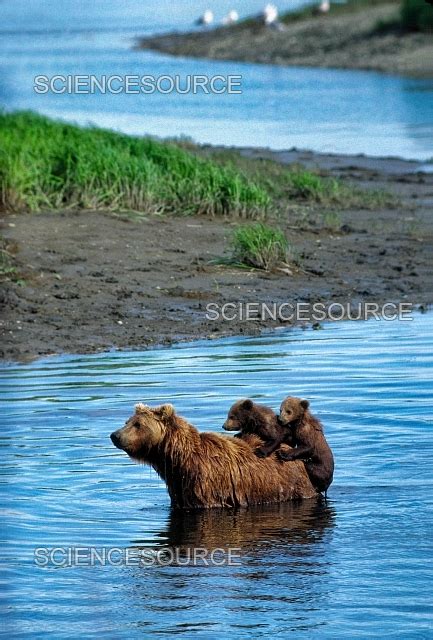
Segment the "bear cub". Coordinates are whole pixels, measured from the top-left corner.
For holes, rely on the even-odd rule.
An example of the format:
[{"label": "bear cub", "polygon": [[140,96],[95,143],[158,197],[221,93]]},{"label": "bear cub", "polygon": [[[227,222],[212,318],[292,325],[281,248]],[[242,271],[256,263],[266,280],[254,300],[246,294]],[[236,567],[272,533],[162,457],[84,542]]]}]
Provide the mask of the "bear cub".
[{"label": "bear cub", "polygon": [[325,438],[322,425],[309,411],[309,401],[289,396],[282,402],[278,419],[279,423],[284,429],[288,429],[291,433],[294,450],[289,452],[285,451],[278,452],[280,459],[284,461],[303,460],[311,482],[318,492],[326,492],[333,479],[334,461],[332,452]]},{"label": "bear cub", "polygon": [[256,404],[250,399],[238,400],[230,409],[226,420],[222,428],[228,431],[240,431],[235,437],[241,438],[245,435],[250,434],[255,434],[263,440],[264,444],[255,450],[256,456],[264,458],[270,455],[279,448],[282,443],[292,444],[292,431],[279,423],[278,418],[272,409],[263,405]]}]

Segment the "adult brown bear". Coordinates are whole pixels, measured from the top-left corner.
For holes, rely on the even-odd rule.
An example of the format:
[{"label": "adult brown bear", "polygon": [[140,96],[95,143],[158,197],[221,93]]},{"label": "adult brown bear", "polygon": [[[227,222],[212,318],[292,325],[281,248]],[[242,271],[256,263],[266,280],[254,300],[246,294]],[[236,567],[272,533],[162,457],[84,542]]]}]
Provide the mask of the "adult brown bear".
[{"label": "adult brown bear", "polygon": [[281,502],[317,497],[317,492],[309,481],[303,462],[283,463],[274,454],[264,459],[258,458],[253,451],[263,442],[253,434],[248,440],[235,439],[208,432],[201,433],[184,419],[176,414],[172,405],[151,408],[139,403],[135,408],[135,413],[126,423],[124,427],[110,435],[113,444],[127,453],[133,459],[151,465],[166,483],[173,507],[185,509],[220,507],[234,507]]}]

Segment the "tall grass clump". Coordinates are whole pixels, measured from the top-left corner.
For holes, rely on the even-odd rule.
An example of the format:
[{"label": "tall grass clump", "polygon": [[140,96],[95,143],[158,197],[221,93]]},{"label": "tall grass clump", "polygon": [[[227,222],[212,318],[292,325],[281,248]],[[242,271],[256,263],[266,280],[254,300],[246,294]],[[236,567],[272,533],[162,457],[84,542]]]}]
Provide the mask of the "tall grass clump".
[{"label": "tall grass clump", "polygon": [[290,198],[303,201],[312,204],[316,203],[324,206],[348,207],[356,207],[370,209],[387,205],[394,205],[396,200],[392,195],[384,191],[362,189],[334,178],[320,176],[307,170],[297,169],[286,174],[286,188]]},{"label": "tall grass clump", "polygon": [[233,254],[233,260],[238,263],[257,268],[266,270],[270,270],[275,267],[280,263],[288,261],[289,256],[289,244],[283,232],[279,229],[273,228],[263,223],[256,223],[239,226],[234,232],[231,243]]},{"label": "tall grass clump", "polygon": [[349,188],[339,180],[332,178],[325,178],[306,170],[295,170],[287,175],[287,184],[289,192],[292,197],[322,204],[338,203],[343,202],[349,194]]},{"label": "tall grass clump", "polygon": [[403,0],[401,8],[401,23],[404,28],[410,31],[418,31],[433,32],[433,6],[425,1],[427,0]]},{"label": "tall grass clump", "polygon": [[232,168],[216,164],[211,159],[201,158],[175,145],[146,138],[133,137],[97,128],[83,128],[55,121],[30,112],[0,115],[0,207],[8,211],[80,208],[87,209],[129,210],[185,214],[232,215],[247,218],[261,216],[271,202],[268,193]]},{"label": "tall grass clump", "polygon": [[[286,210],[288,204],[303,205],[342,209],[350,208],[373,209],[386,206],[395,207],[400,202],[394,195],[382,189],[363,188],[345,180],[326,175],[321,175],[313,170],[309,170],[300,164],[286,165],[271,159],[244,157],[237,151],[204,149],[196,146],[191,148],[197,156],[209,158],[220,166],[230,167],[266,192],[271,198],[273,206],[266,210],[266,214],[272,214],[282,209]],[[263,220],[266,216],[257,216],[257,220]]]}]

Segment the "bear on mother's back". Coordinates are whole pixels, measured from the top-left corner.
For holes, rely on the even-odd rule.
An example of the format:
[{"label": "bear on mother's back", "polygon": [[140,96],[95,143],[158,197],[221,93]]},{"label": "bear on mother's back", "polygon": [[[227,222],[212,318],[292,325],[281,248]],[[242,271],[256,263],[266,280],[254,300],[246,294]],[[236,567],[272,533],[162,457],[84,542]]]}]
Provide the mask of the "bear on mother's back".
[{"label": "bear on mother's back", "polygon": [[279,448],[282,443],[291,445],[292,441],[291,430],[279,423],[277,415],[269,407],[255,403],[249,399],[246,399],[235,402],[230,409],[226,420],[222,428],[228,431],[240,431],[235,437],[243,438],[245,435],[254,434],[261,438],[264,442],[262,446],[258,447],[254,452],[260,457],[266,457],[270,455]]}]

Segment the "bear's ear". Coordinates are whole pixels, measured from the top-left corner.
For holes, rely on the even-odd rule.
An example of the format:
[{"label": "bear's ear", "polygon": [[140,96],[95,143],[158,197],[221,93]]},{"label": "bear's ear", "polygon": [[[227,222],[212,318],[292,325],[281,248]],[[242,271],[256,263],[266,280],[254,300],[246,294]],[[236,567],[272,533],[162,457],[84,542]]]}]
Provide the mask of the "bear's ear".
[{"label": "bear's ear", "polygon": [[163,404],[165,405],[161,405],[158,409],[158,411],[162,418],[166,418],[165,419],[173,417],[175,414],[175,410],[173,405],[171,404]]},{"label": "bear's ear", "polygon": [[300,405],[304,410],[307,410],[309,407],[309,401],[307,400],[301,400]]},{"label": "bear's ear", "polygon": [[243,401],[241,405],[241,408],[247,410],[252,410],[253,408],[253,404],[252,400],[248,399],[247,399]]},{"label": "bear's ear", "polygon": [[149,409],[150,408],[146,405],[142,403],[139,403],[135,405],[135,412],[138,414],[147,413]]}]

